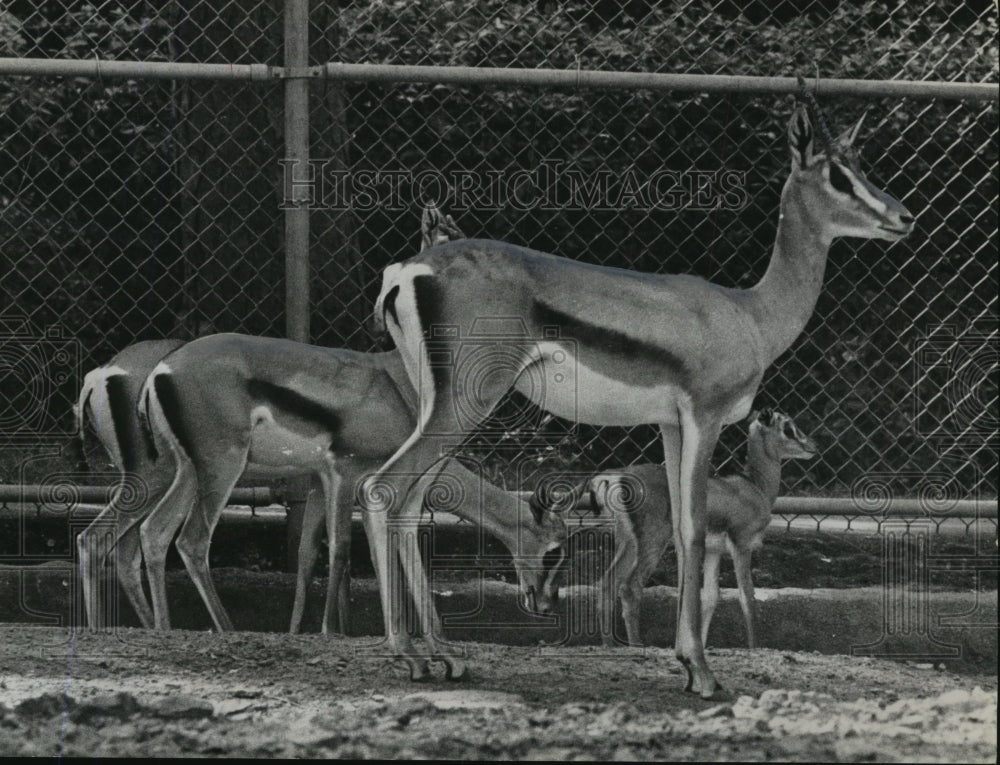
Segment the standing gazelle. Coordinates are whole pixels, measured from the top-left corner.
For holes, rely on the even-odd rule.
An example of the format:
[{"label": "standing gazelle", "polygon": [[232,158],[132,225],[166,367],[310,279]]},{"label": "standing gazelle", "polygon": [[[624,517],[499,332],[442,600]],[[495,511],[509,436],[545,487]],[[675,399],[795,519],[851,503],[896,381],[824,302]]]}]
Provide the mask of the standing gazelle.
[{"label": "standing gazelle", "polygon": [[[653,274],[592,265],[496,241],[468,240],[445,244],[386,268],[375,312],[396,342],[420,398],[418,426],[408,440],[366,485],[366,502],[387,507],[390,522],[409,522],[419,514],[422,492],[433,479],[441,450],[460,442],[512,387],[551,413],[583,424],[624,426],[660,424],[670,496],[676,509],[674,531],[679,573],[678,621],[675,652],[689,673],[686,689],[710,698],[718,685],[705,659],[701,635],[700,593],[704,552],[708,462],[722,427],[746,417],[764,372],[800,335],[820,295],[828,249],[838,235],[898,241],[912,230],[914,219],[901,203],[868,183],[850,150],[857,126],[835,144],[823,128],[825,147],[816,152],[814,122],[804,104],[797,107],[788,126],[792,170],[783,189],[776,241],[767,272],[751,289],[728,288],[694,276]],[[431,653],[410,652],[406,634],[393,634],[394,649],[409,665],[414,679],[426,675],[430,658],[444,660],[450,678],[465,674],[464,662],[438,646],[439,623],[413,537],[403,535],[399,554]],[[406,605],[405,593],[395,591],[382,607],[396,613]]]},{"label": "standing gazelle", "polygon": [[[751,415],[747,445],[747,457],[743,474],[708,479],[704,579],[702,590],[702,643],[706,643],[719,592],[718,580],[721,557],[727,554],[733,559],[749,647],[756,648],[755,603],[751,566],[751,553],[761,546],[780,487],[781,462],[786,459],[811,459],[816,453],[815,443],[785,414],[767,409]],[[645,464],[597,473],[563,501],[573,503],[580,494],[589,493],[591,512],[614,526],[616,553],[601,588],[604,598],[601,603],[602,636],[607,644],[612,644],[616,600],[620,598],[629,645],[640,645],[639,620],[644,585],[659,563],[672,537],[671,517],[663,512],[670,504],[666,479],[662,465]]]}]

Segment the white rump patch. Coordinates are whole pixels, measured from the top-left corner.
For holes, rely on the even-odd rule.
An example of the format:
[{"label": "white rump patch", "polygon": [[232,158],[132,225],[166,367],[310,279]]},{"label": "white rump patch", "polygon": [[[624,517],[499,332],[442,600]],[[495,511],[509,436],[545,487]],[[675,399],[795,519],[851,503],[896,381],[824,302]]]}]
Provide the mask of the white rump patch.
[{"label": "white rump patch", "polygon": [[381,302],[394,285],[400,287],[395,302],[395,313],[399,323],[387,321],[387,328],[402,358],[405,370],[418,395],[418,423],[413,433],[379,470],[379,476],[390,468],[402,454],[406,452],[425,430],[434,406],[434,382],[423,341],[423,331],[412,281],[419,276],[431,276],[435,273],[431,267],[424,263],[408,264],[391,265],[385,269],[382,291],[379,297],[379,310],[381,315]]}]

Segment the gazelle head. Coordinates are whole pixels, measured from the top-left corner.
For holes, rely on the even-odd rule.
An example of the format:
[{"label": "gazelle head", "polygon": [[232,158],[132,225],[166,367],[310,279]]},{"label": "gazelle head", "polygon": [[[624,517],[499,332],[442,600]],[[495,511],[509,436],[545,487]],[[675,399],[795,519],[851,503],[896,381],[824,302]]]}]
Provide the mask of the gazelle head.
[{"label": "gazelle head", "polygon": [[791,417],[781,412],[763,408],[759,413],[752,413],[749,429],[749,439],[751,443],[756,442],[768,457],[775,460],[792,459],[810,459],[815,456],[818,450],[815,442],[797,427]]},{"label": "gazelle head", "polygon": [[421,251],[442,243],[467,238],[461,230],[450,215],[444,215],[435,205],[426,205],[423,210],[421,220]]},{"label": "gazelle head", "polygon": [[[811,95],[803,89],[811,105],[799,103],[787,127],[792,160],[792,171],[782,196],[796,194],[828,237],[846,236],[897,241],[911,232],[914,226],[914,217],[899,201],[871,184],[860,169],[857,153],[853,145],[865,117],[835,140],[829,134],[823,116]],[[817,145],[817,127],[821,143]]]},{"label": "gazelle head", "polygon": [[548,540],[542,549],[537,550],[533,556],[521,556],[515,559],[523,605],[526,610],[540,614],[549,614],[553,612],[559,601],[559,584],[566,555],[564,546],[569,536],[569,530],[563,518],[565,512],[576,505],[578,497],[575,486],[570,488],[543,484],[527,499],[534,525],[540,531],[539,538]]}]

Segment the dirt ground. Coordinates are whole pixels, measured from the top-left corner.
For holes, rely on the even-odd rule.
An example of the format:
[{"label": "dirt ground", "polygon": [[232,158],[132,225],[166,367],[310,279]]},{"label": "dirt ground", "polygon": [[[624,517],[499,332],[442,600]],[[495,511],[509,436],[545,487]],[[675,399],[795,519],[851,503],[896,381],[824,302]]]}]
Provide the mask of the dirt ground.
[{"label": "dirt ground", "polygon": [[901,664],[882,660],[769,650],[709,649],[709,662],[728,691],[717,700],[703,701],[682,691],[684,674],[668,649],[621,649],[614,659],[595,648],[526,648],[464,642],[473,678],[463,683],[446,682],[439,664],[431,683],[411,684],[403,666],[378,656],[360,654],[374,639],[267,633],[150,632],[128,629],[114,635],[75,635],[61,628],[0,624],[0,755],[460,758],[486,758],[996,762],[997,677],[956,675],[930,664]]}]

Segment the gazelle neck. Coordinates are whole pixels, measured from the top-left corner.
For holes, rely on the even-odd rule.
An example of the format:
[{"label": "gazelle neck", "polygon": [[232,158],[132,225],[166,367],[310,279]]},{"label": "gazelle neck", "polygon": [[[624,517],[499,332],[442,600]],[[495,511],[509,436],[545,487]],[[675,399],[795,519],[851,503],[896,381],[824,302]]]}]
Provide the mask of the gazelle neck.
[{"label": "gazelle neck", "polygon": [[781,469],[781,461],[770,456],[766,452],[762,438],[751,437],[748,442],[745,470],[747,479],[763,493],[768,501],[768,508],[772,507],[778,495],[780,489]]},{"label": "gazelle neck", "polygon": [[757,285],[749,291],[755,296],[754,311],[766,348],[768,366],[790,346],[801,333],[812,314],[822,287],[827,256],[832,238],[823,222],[823,213],[810,209],[807,185],[790,178],[783,187],[776,239],[767,271]]},{"label": "gazelle neck", "polygon": [[482,528],[513,551],[518,549],[519,532],[519,498],[516,493],[504,491],[484,480],[482,484],[482,506],[480,510],[479,497],[471,497],[452,511],[455,515]]}]

